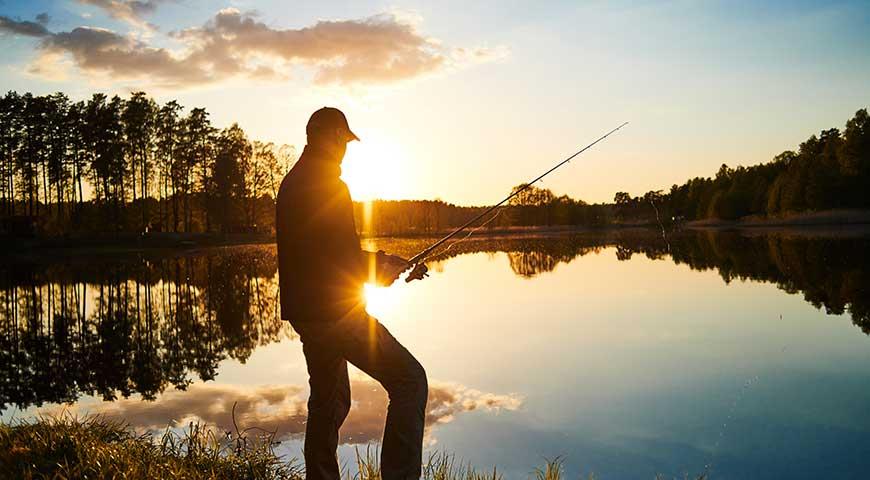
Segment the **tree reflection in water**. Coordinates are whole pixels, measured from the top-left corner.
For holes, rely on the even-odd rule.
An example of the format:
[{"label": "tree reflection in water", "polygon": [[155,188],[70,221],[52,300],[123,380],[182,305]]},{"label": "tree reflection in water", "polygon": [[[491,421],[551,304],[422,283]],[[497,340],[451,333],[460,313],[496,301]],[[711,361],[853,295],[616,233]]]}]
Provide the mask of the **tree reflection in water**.
[{"label": "tree reflection in water", "polygon": [[292,335],[287,325],[279,320],[275,249],[266,245],[210,250],[202,254],[159,258],[77,262],[47,265],[15,265],[4,267],[0,276],[0,405],[25,407],[50,402],[72,402],[83,394],[98,395],[107,400],[138,393],[149,400],[170,385],[182,390],[192,382],[191,372],[204,381],[214,378],[219,361],[229,358],[245,361],[255,348]]},{"label": "tree reflection in water", "polygon": [[[275,246],[242,246],[207,250],[183,255],[156,254],[146,257],[72,259],[64,263],[3,265],[0,273],[0,408],[76,401],[81,395],[97,395],[109,401],[136,393],[150,400],[170,386],[182,391],[197,377],[202,380],[214,379],[219,361],[229,358],[244,362],[256,348],[294,335],[279,317]],[[445,254],[432,258],[433,266],[453,256],[477,252],[506,252],[514,274],[529,278],[549,271],[578,257],[614,247],[617,259],[626,261],[639,254],[652,259],[666,259],[699,270],[716,269],[726,283],[736,279],[773,283],[788,293],[801,293],[807,302],[832,314],[850,313],[853,322],[870,335],[870,237],[841,238],[778,234],[746,235],[733,232],[684,232],[669,236],[670,249],[655,232],[613,231],[601,234],[479,238],[457,244]],[[426,246],[432,239],[378,239],[373,246],[409,257]]]},{"label": "tree reflection in water", "polygon": [[[431,257],[435,263],[457,255],[480,252],[506,252],[513,272],[520,276],[529,278],[553,270],[561,263],[568,263],[579,257],[613,247],[618,260],[625,261],[638,253],[656,261],[669,258],[676,264],[684,264],[697,271],[717,270],[726,284],[735,279],[772,283],[790,294],[801,293],[806,301],[830,314],[849,313],[854,324],[870,335],[870,235],[812,234],[807,232],[743,233],[732,231],[684,231],[669,235],[666,242],[655,231],[617,230],[608,232],[552,236],[501,237],[486,239],[480,237],[455,245],[445,254]],[[426,239],[403,241],[390,239],[377,242],[378,247],[410,256],[431,243]]]}]

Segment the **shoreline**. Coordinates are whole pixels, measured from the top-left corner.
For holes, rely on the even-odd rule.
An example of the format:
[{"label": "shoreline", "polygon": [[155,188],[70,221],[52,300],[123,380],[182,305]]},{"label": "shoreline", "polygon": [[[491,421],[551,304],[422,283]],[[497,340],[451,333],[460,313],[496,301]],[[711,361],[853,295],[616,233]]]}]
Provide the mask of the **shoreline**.
[{"label": "shoreline", "polygon": [[[262,233],[240,233],[234,234],[208,233],[154,233],[141,235],[140,234],[105,234],[42,238],[0,238],[0,258],[5,260],[30,261],[46,258],[66,257],[70,255],[126,255],[140,253],[167,251],[193,252],[200,249],[232,246],[274,244],[274,235]],[[702,231],[739,231],[750,235],[776,233],[820,234],[825,235],[870,235],[870,210],[834,210],[791,215],[777,218],[746,218],[732,221],[720,220],[706,220],[694,221],[668,226],[669,231],[689,230]],[[655,223],[634,222],[606,224],[598,226],[570,225],[507,227],[477,230],[474,235],[479,238],[522,237],[544,236],[565,234],[608,233],[623,231],[643,231],[660,232],[661,226]],[[372,240],[382,238],[440,238],[453,230],[443,229],[429,232],[406,232],[389,235],[360,235],[361,240]]]},{"label": "shoreline", "polygon": [[864,225],[870,225],[870,210],[850,209],[837,209],[812,212],[794,213],[773,217],[748,216],[735,220],[729,220],[713,219],[692,221],[685,224],[685,228],[710,229],[752,229],[757,228],[817,226],[834,227]]}]

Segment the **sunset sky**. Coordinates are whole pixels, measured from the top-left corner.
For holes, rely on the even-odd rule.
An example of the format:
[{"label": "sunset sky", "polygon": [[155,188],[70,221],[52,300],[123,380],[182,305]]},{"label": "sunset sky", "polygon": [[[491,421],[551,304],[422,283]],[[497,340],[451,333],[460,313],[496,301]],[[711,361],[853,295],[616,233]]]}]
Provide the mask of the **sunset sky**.
[{"label": "sunset sky", "polygon": [[752,2],[671,1],[610,2],[458,1],[330,2],[156,0],[0,1],[0,89],[39,94],[62,91],[79,101],[98,91],[122,94],[143,89],[161,103],[174,98],[187,107],[205,107],[218,128],[238,122],[251,138],[304,146],[304,125],[311,112],[325,105],[342,108],[362,142],[349,148],[344,174],[356,198],[437,198],[460,204],[489,204],[621,122],[632,124],[548,179],[542,186],[591,202],[609,201],[619,189],[637,195],[697,176],[713,175],[721,163],[750,165],[766,161],[824,128],[841,127],[856,110],[870,104],[870,3],[798,1]]}]

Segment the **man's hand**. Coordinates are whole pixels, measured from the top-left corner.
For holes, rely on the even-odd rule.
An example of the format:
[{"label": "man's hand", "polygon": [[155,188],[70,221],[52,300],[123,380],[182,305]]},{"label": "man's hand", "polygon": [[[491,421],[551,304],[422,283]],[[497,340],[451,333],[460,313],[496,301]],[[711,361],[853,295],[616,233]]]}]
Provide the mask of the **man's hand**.
[{"label": "man's hand", "polygon": [[405,282],[408,283],[414,280],[421,280],[428,276],[428,267],[423,263],[417,263],[407,277],[406,276]]},{"label": "man's hand", "polygon": [[398,256],[385,254],[382,250],[377,253],[377,281],[378,285],[389,286],[405,271],[411,266],[408,261]]}]

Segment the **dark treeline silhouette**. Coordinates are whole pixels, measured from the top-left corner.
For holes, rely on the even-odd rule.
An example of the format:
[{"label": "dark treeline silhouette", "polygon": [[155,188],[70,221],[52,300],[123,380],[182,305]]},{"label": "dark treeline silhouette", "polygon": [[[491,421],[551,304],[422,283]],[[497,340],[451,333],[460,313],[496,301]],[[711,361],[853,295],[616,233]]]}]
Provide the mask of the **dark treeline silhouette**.
[{"label": "dark treeline silhouette", "polygon": [[[489,207],[470,207],[453,205],[439,200],[376,200],[372,202],[356,202],[355,207],[356,224],[361,233],[368,236],[382,236],[433,233],[460,226],[481,213]],[[591,205],[565,195],[557,196],[550,190],[531,186],[509,202],[510,203],[478,223],[488,229],[511,227],[556,226],[582,225],[587,226],[602,226],[610,221],[612,209],[609,205],[597,204]],[[514,191],[524,185],[514,186]]]},{"label": "dark treeline silhouette", "polygon": [[[293,147],[249,140],[238,124],[219,130],[212,126],[207,110],[196,107],[185,114],[176,100],[160,105],[140,91],[125,99],[96,94],[86,101],[73,102],[62,93],[42,96],[9,92],[0,99],[0,234],[34,234],[49,236],[114,232],[274,232],[274,200],[280,181],[296,157]],[[617,191],[612,204],[589,204],[533,185],[487,221],[486,228],[545,226],[599,226],[611,224],[667,224],[683,221],[711,219],[731,220],[749,216],[772,217],[830,209],[870,207],[870,120],[866,109],[860,109],[841,132],[836,127],[812,136],[795,151],[785,151],[766,164],[733,168],[723,165],[713,178],[694,178],[667,191],[652,191],[637,197]],[[357,227],[364,235],[375,236],[435,233],[461,225],[486,207],[457,206],[437,200],[356,202]]]},{"label": "dark treeline silhouette", "polygon": [[650,218],[659,213],[662,221],[715,219],[732,220],[750,216],[765,217],[783,217],[792,214],[835,209],[870,209],[870,118],[866,109],[860,109],[846,124],[844,131],[832,128],[812,136],[800,145],[797,151],[786,151],[778,155],[770,162],[754,166],[732,168],[723,164],[713,178],[694,178],[681,185],[673,185],[669,192],[653,191],[639,197],[631,197],[627,192],[617,192],[614,199],[615,213],[618,219],[635,219]]},{"label": "dark treeline silhouette", "polygon": [[219,130],[212,126],[207,110],[195,107],[184,116],[183,107],[173,100],[161,106],[142,92],[133,93],[128,100],[96,93],[87,101],[72,102],[64,93],[41,96],[9,92],[0,99],[0,225],[0,233],[36,233],[51,235],[77,233],[169,231],[173,232],[248,231],[267,228],[273,223],[274,200],[279,182],[296,155],[292,147],[249,140],[238,124]]},{"label": "dark treeline silhouette", "polygon": [[203,255],[148,259],[133,258],[125,261],[86,261],[58,264],[14,264],[0,268],[0,410],[10,405],[22,407],[50,402],[69,402],[86,393],[108,399],[139,393],[148,400],[170,385],[182,389],[192,382],[191,371],[201,380],[214,379],[219,361],[229,358],[245,361],[256,347],[286,338],[291,332],[278,315],[277,302],[278,289],[275,250],[265,246],[248,246],[225,250],[211,250]]},{"label": "dark treeline silhouette", "polygon": [[[710,219],[733,220],[748,216],[771,217],[833,209],[870,209],[870,129],[870,119],[866,109],[861,109],[848,121],[843,132],[833,128],[812,136],[800,145],[797,152],[787,151],[775,157],[771,162],[749,167],[732,168],[723,164],[713,178],[694,178],[681,185],[673,185],[669,192],[653,191],[634,197],[626,192],[616,192],[613,204],[591,204],[533,186],[512,200],[486,227],[579,225],[583,226],[598,226],[610,224],[644,224],[667,225],[675,222]],[[429,233],[460,225],[481,212],[484,208],[460,207],[438,201],[375,201],[372,206],[357,205],[357,225],[363,225],[364,208],[371,208],[371,222],[362,232],[372,235],[392,235],[412,233]]]},{"label": "dark treeline silhouette", "polygon": [[[64,263],[17,263],[0,266],[0,408],[72,401],[87,393],[109,399],[138,393],[150,399],[170,386],[184,389],[195,376],[206,381],[215,377],[219,361],[229,358],[245,361],[256,348],[292,336],[292,331],[278,316],[277,260],[274,246],[262,245],[212,249],[180,256],[157,252],[145,258],[134,256],[121,260],[72,259]],[[429,265],[437,272],[450,257],[477,252],[506,252],[513,273],[530,279],[583,256],[612,250],[620,261],[638,254],[657,260],[668,260],[699,270],[715,269],[726,283],[737,279],[772,283],[788,293],[801,294],[807,302],[832,314],[849,313],[854,324],[870,335],[870,242],[865,238],[818,238],[776,234],[748,236],[735,232],[684,231],[664,239],[648,230],[635,229],[583,234],[473,237],[432,257]],[[431,237],[406,239],[384,238],[367,244],[409,257],[430,243]]]}]

